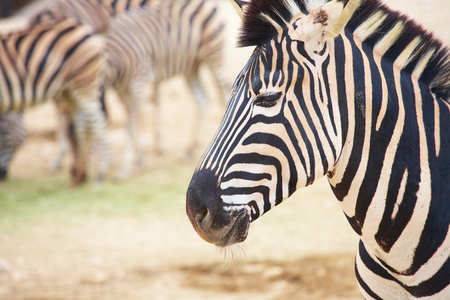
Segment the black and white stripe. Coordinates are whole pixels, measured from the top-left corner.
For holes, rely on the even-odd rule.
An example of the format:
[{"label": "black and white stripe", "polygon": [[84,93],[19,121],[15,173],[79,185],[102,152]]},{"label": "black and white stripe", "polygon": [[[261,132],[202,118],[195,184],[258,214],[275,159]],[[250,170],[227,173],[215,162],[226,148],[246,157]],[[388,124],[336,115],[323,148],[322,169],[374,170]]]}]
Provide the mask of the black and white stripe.
[{"label": "black and white stripe", "polygon": [[120,177],[127,177],[134,162],[142,162],[138,133],[138,116],[142,108],[142,103],[149,101],[156,104],[155,114],[151,117],[155,144],[158,152],[163,153],[166,147],[164,141],[165,135],[162,124],[158,86],[164,80],[177,75],[183,75],[194,95],[198,105],[199,117],[195,119],[196,123],[193,132],[194,138],[187,154],[192,153],[197,146],[206,115],[206,96],[199,79],[199,68],[203,65],[209,66],[213,77],[220,90],[224,103],[229,89],[225,79],[222,63],[225,22],[219,11],[218,5],[209,1],[163,0],[120,0],[116,1],[100,0],[58,0],[48,7],[35,18],[36,22],[47,20],[56,20],[67,17],[75,17],[80,23],[91,25],[99,31],[104,30],[107,43],[106,54],[109,66],[106,83],[107,87],[113,87],[118,93],[128,113],[127,136]]},{"label": "black and white stripe", "polygon": [[[50,2],[33,15],[30,21],[31,26],[35,26],[39,24],[45,24],[50,27],[52,23],[56,23],[69,18],[74,20],[83,25],[92,26],[95,32],[105,34],[109,27],[111,21],[116,16],[131,9],[146,5],[150,1],[144,0],[116,0],[112,1],[106,0],[55,0]],[[57,131],[58,145],[58,152],[55,156],[50,165],[51,170],[59,168],[62,163],[62,159],[64,155],[70,147],[75,148],[76,144],[68,145],[72,142],[76,141],[68,135],[72,134],[70,129],[73,125],[70,116],[58,109],[59,113],[58,117],[60,121]],[[101,102],[103,109],[105,103],[104,95],[102,92]]]},{"label": "black and white stripe", "polygon": [[318,178],[326,175],[352,227],[362,237],[356,261],[356,274],[364,297],[378,299],[430,298],[445,299],[450,297],[450,131],[450,105],[446,100],[450,95],[450,66],[448,49],[412,21],[388,9],[377,0],[355,1],[331,1],[317,8],[317,1],[280,1],[254,0],[245,6],[243,32],[240,43],[244,46],[257,45],[247,64],[236,79],[226,113],[216,135],[198,164],[187,193],[187,212],[197,232],[206,240],[222,247],[245,240],[250,223],[291,195],[295,190],[313,183]]},{"label": "black and white stripe", "polygon": [[[151,1],[147,0],[55,0],[50,2],[31,19],[32,24],[39,24],[49,22],[57,22],[69,18],[74,18],[81,24],[92,26],[97,32],[102,32],[107,30],[112,17],[132,9],[147,5]],[[153,0],[152,3],[155,2],[158,0]]]},{"label": "black and white stripe", "polygon": [[105,60],[102,52],[104,48],[104,40],[88,26],[82,26],[72,19],[68,19],[49,25],[38,25],[19,31],[14,31],[0,37],[0,112],[6,112],[16,110],[22,111],[30,106],[55,98],[61,99],[74,122],[77,144],[72,181],[73,184],[78,184],[85,179],[88,155],[94,146],[99,152],[99,176],[103,176],[106,171],[108,158],[105,136],[105,120],[100,107],[99,99],[104,78]]},{"label": "black and white stripe", "polygon": [[106,48],[109,66],[107,81],[116,90],[126,106],[129,116],[128,128],[130,133],[130,140],[127,144],[128,148],[125,153],[122,171],[124,177],[132,164],[133,150],[138,153],[137,118],[143,103],[147,101],[152,97],[152,102],[156,104],[155,114],[151,117],[153,124],[155,141],[158,151],[163,152],[164,146],[161,115],[159,104],[162,100],[158,88],[161,82],[176,75],[180,75],[184,77],[194,95],[198,105],[200,116],[194,120],[198,122],[193,131],[194,136],[190,151],[196,148],[206,116],[206,96],[199,78],[199,70],[201,66],[209,67],[213,78],[219,87],[225,104],[225,98],[228,91],[222,64],[225,22],[222,17],[216,4],[203,0],[167,0],[163,1],[154,1],[149,5],[123,13],[112,20],[110,27],[107,33],[107,44]]}]

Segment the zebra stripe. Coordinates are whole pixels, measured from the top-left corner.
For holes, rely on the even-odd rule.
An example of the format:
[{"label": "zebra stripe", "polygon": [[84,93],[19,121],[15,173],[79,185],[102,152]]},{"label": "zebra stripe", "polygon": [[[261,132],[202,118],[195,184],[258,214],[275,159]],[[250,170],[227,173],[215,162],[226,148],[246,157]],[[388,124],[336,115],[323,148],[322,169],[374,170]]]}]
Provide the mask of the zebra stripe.
[{"label": "zebra stripe", "polygon": [[[157,0],[96,0],[96,1],[102,5],[103,6],[108,7],[110,11],[114,14],[119,14],[129,10],[133,8],[140,7],[144,6],[148,4],[157,2]],[[91,0],[91,1],[95,1],[95,0]]]},{"label": "zebra stripe", "polygon": [[[450,194],[450,133],[442,128],[450,128],[450,70],[450,51],[412,21],[390,10],[376,0],[356,1],[331,1],[319,7],[316,2],[286,1],[279,3],[255,0],[245,5],[241,46],[257,45],[247,64],[236,79],[226,113],[213,140],[198,164],[187,192],[187,213],[196,230],[206,240],[222,247],[245,240],[250,223],[288,197],[297,189],[313,183],[317,178],[327,175],[334,193],[355,232],[362,237],[356,261],[356,275],[364,297],[377,299],[424,298],[445,299],[450,297],[450,207],[448,202]],[[339,34],[335,32],[340,25],[343,31]]]},{"label": "zebra stripe", "polygon": [[73,18],[83,24],[92,26],[97,32],[103,32],[108,28],[111,15],[115,12],[110,10],[110,8],[96,0],[57,0],[49,3],[31,19],[31,25],[59,22],[68,18]]},{"label": "zebra stripe", "polygon": [[74,169],[72,183],[79,184],[85,176],[87,160],[91,144],[97,148],[100,154],[99,165],[99,177],[103,176],[106,171],[108,159],[105,135],[105,121],[98,101],[104,76],[105,61],[102,53],[104,46],[103,38],[95,34],[90,27],[78,25],[72,18],[50,25],[39,25],[20,31],[15,31],[0,37],[0,112],[7,112],[13,110],[18,110],[22,111],[30,106],[38,104],[53,98],[63,99],[74,122],[78,145],[75,155]]},{"label": "zebra stripe", "polygon": [[[49,22],[58,22],[68,18],[73,18],[77,20],[82,24],[91,26],[98,32],[102,32],[107,30],[112,17],[113,17],[129,10],[147,5],[151,1],[145,0],[63,0],[57,0],[51,2],[47,5],[32,18],[31,23],[33,25]],[[158,3],[158,1],[154,0],[150,3]]]},{"label": "zebra stripe", "polygon": [[[76,86],[89,82],[89,78],[80,71],[86,68],[99,69],[99,51],[103,42],[97,37],[93,35],[89,28],[74,25],[73,21],[64,21],[53,27],[41,26],[29,31],[14,33],[1,37],[0,51],[1,55],[0,60],[0,84],[1,88],[0,111],[23,109],[27,107],[49,99],[67,85],[69,81]],[[83,51],[83,55],[78,54]]]},{"label": "zebra stripe", "polygon": [[[203,65],[208,65],[225,102],[229,88],[227,82],[224,78],[222,62],[225,24],[217,5],[208,1],[164,0],[138,1],[120,0],[116,1],[98,0],[58,0],[56,4],[48,8],[48,15],[57,16],[56,19],[64,17],[76,17],[80,22],[93,26],[97,23],[104,24],[108,23],[106,34],[107,47],[105,52],[109,65],[107,74],[106,85],[115,89],[124,103],[128,116],[127,129],[128,133],[120,177],[127,177],[134,160],[138,163],[142,161],[138,135],[137,122],[142,103],[149,100],[156,105],[155,113],[152,117],[155,143],[159,152],[164,152],[165,148],[163,139],[164,135],[159,104],[160,97],[158,87],[161,81],[177,75],[184,76],[197,101],[200,116],[196,121],[193,131],[194,139],[188,150],[188,156],[196,149],[206,115],[206,96],[198,77],[199,68]],[[99,5],[107,9],[108,15],[106,19],[96,11]]]},{"label": "zebra stripe", "polygon": [[157,106],[153,118],[154,137],[158,152],[164,151],[161,115],[159,109],[159,85],[162,81],[177,75],[182,75],[193,93],[197,102],[200,115],[194,128],[194,138],[189,150],[189,154],[196,148],[200,137],[199,133],[204,124],[206,117],[206,96],[199,78],[199,70],[202,65],[208,66],[225,102],[225,95],[229,90],[224,79],[222,61],[225,23],[216,4],[205,1],[170,0],[158,2],[154,1],[149,5],[119,15],[113,20],[107,33],[107,45],[106,49],[109,65],[107,81],[118,93],[127,108],[129,116],[128,126],[130,140],[127,144],[122,169],[122,176],[126,176],[132,164],[132,159],[139,151],[136,121],[143,102],[150,100]]},{"label": "zebra stripe", "polygon": [[147,76],[146,80],[158,82],[176,75],[195,73],[201,63],[207,63],[214,66],[214,72],[219,73],[216,66],[220,66],[221,54],[222,56],[224,22],[218,14],[216,6],[205,1],[177,1],[163,1],[159,6],[150,6],[128,12],[115,18],[107,35],[107,50],[109,63],[112,73],[108,72],[109,76],[108,80],[113,85],[129,85],[136,78],[136,73],[140,72]]}]

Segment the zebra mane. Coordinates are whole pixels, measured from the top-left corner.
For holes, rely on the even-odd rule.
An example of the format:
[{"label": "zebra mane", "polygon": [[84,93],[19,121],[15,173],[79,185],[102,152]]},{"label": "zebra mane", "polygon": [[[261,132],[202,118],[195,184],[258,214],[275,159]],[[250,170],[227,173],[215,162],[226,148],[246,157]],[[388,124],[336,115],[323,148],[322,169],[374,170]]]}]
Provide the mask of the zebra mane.
[{"label": "zebra mane", "polygon": [[[269,41],[276,36],[278,32],[275,26],[282,27],[291,20],[294,15],[292,8],[295,7],[299,8],[302,12],[306,13],[307,11],[306,5],[300,0],[283,0],[279,1],[257,0],[252,0],[245,11],[240,36],[238,42],[238,47],[257,46],[262,45]],[[270,18],[273,22],[269,21]]]},{"label": "zebra mane", "polygon": [[[384,59],[390,60],[404,71],[414,75],[423,83],[427,85],[436,96],[450,102],[450,49],[445,46],[429,32],[424,29],[414,21],[401,13],[393,11],[378,0],[363,0],[361,4],[347,24],[346,29],[366,44],[382,55]],[[280,28],[284,28],[297,12],[307,13],[311,10],[329,1],[311,0],[283,0],[279,1],[253,0],[246,10],[238,43],[239,47],[258,46],[265,44],[277,35]]]},{"label": "zebra mane", "polygon": [[347,25],[346,28],[352,32],[354,37],[360,38],[363,42],[371,47],[386,59],[392,62],[405,72],[415,75],[421,82],[429,87],[431,92],[440,98],[445,100],[450,101],[450,50],[446,47],[428,31],[408,17],[398,12],[392,11],[378,0],[365,0],[361,5]]}]

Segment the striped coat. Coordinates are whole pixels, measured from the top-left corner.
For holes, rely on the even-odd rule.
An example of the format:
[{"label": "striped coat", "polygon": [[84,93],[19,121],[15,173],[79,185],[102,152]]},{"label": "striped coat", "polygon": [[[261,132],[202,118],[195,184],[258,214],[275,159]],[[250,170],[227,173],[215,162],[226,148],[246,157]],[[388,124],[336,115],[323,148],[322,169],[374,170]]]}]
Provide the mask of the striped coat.
[{"label": "striped coat", "polygon": [[[201,65],[208,65],[212,72],[213,77],[220,90],[223,103],[229,88],[223,74],[222,57],[224,21],[219,12],[217,5],[204,1],[167,0],[139,1],[120,0],[116,1],[88,0],[60,0],[55,2],[36,17],[37,23],[46,20],[55,20],[71,16],[77,18],[79,22],[93,26],[99,30],[106,30],[108,69],[107,85],[114,87],[123,101],[129,116],[127,125],[128,133],[120,177],[127,177],[134,160],[138,162],[142,161],[140,151],[137,125],[138,113],[141,109],[142,103],[149,101],[156,104],[155,114],[151,118],[153,122],[155,144],[161,154],[164,150],[164,135],[159,104],[160,99],[158,88],[160,82],[175,75],[184,75],[197,101],[200,115],[193,130],[193,142],[188,151],[190,154],[195,149],[206,117],[206,97],[198,77],[198,70]],[[106,28],[101,26],[107,24]]]},{"label": "striped coat", "polygon": [[[0,37],[0,112],[6,112],[14,110],[22,111],[27,108],[53,98],[63,99],[69,109],[74,122],[78,145],[75,155],[72,183],[76,185],[82,182],[85,177],[88,157],[94,145],[98,150],[106,158],[105,121],[100,108],[99,99],[104,78],[105,62],[103,54],[104,39],[94,33],[91,27],[78,25],[72,18],[50,25],[37,25],[29,29],[11,32]],[[99,177],[103,176],[107,167],[106,159],[100,160]]]},{"label": "striped coat", "polygon": [[[193,93],[198,104],[200,116],[196,121],[193,132],[193,142],[190,148],[190,153],[196,148],[206,116],[206,107],[207,99],[199,78],[199,70],[202,65],[210,68],[212,76],[220,90],[223,104],[225,100],[225,95],[229,89],[225,80],[222,60],[224,41],[224,29],[225,23],[216,4],[206,1],[168,0],[170,1],[153,1],[150,5],[119,15],[113,20],[107,33],[107,55],[110,69],[107,73],[107,82],[115,88],[124,102],[131,117],[128,125],[132,137],[127,146],[133,146],[135,152],[139,152],[136,121],[141,105],[153,95],[152,101],[157,105],[161,100],[158,91],[158,87],[161,82],[176,75],[182,75]],[[161,113],[156,109],[152,118],[154,122],[154,128],[159,128],[155,133],[155,141],[160,152],[164,150]],[[124,176],[128,171],[129,167],[132,163],[131,159],[134,155],[124,156],[123,169]],[[128,153],[132,153],[133,149],[128,149]]]}]

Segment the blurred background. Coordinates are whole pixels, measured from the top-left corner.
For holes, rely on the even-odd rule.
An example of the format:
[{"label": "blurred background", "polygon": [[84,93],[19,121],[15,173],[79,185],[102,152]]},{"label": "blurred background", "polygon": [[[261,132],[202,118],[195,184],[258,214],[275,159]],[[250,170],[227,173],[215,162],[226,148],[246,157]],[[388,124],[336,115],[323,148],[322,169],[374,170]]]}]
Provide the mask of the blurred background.
[{"label": "blurred background", "polygon": [[[185,192],[197,161],[217,128],[224,110],[217,91],[210,82],[208,70],[202,70],[202,81],[208,88],[208,126],[204,128],[200,149],[188,160],[185,155],[190,141],[196,106],[193,96],[187,89],[186,83],[179,78],[170,79],[162,85],[162,118],[166,131],[167,151],[162,155],[155,154],[152,147],[151,121],[147,118],[155,108],[148,104],[140,121],[145,162],[143,166],[126,180],[118,180],[114,175],[124,147],[126,116],[122,105],[113,92],[108,92],[109,123],[108,131],[114,159],[110,176],[101,184],[95,184],[91,177],[89,183],[77,188],[68,188],[68,171],[71,158],[66,154],[61,170],[50,171],[49,166],[58,149],[55,133],[58,123],[55,107],[52,102],[30,109],[24,114],[28,137],[11,162],[8,181],[0,182],[0,299],[11,300],[164,299],[288,299],[361,299],[353,271],[353,262],[358,239],[348,224],[325,179],[308,188],[298,191],[289,199],[252,224],[248,239],[245,243],[223,251],[203,241],[195,232],[185,214]],[[450,12],[450,2],[446,0],[390,0],[387,4],[394,9],[401,10],[435,33],[445,43],[450,45],[450,29],[447,18]],[[210,0],[217,2],[227,21],[227,42],[225,56],[226,78],[232,83],[253,49],[235,47],[240,21],[227,0]],[[44,1],[28,1],[32,5],[19,12],[23,16],[31,15]],[[6,0],[0,0],[2,15],[6,17]],[[7,19],[0,23],[0,32],[9,27]],[[21,1],[8,1],[19,5]]]}]

